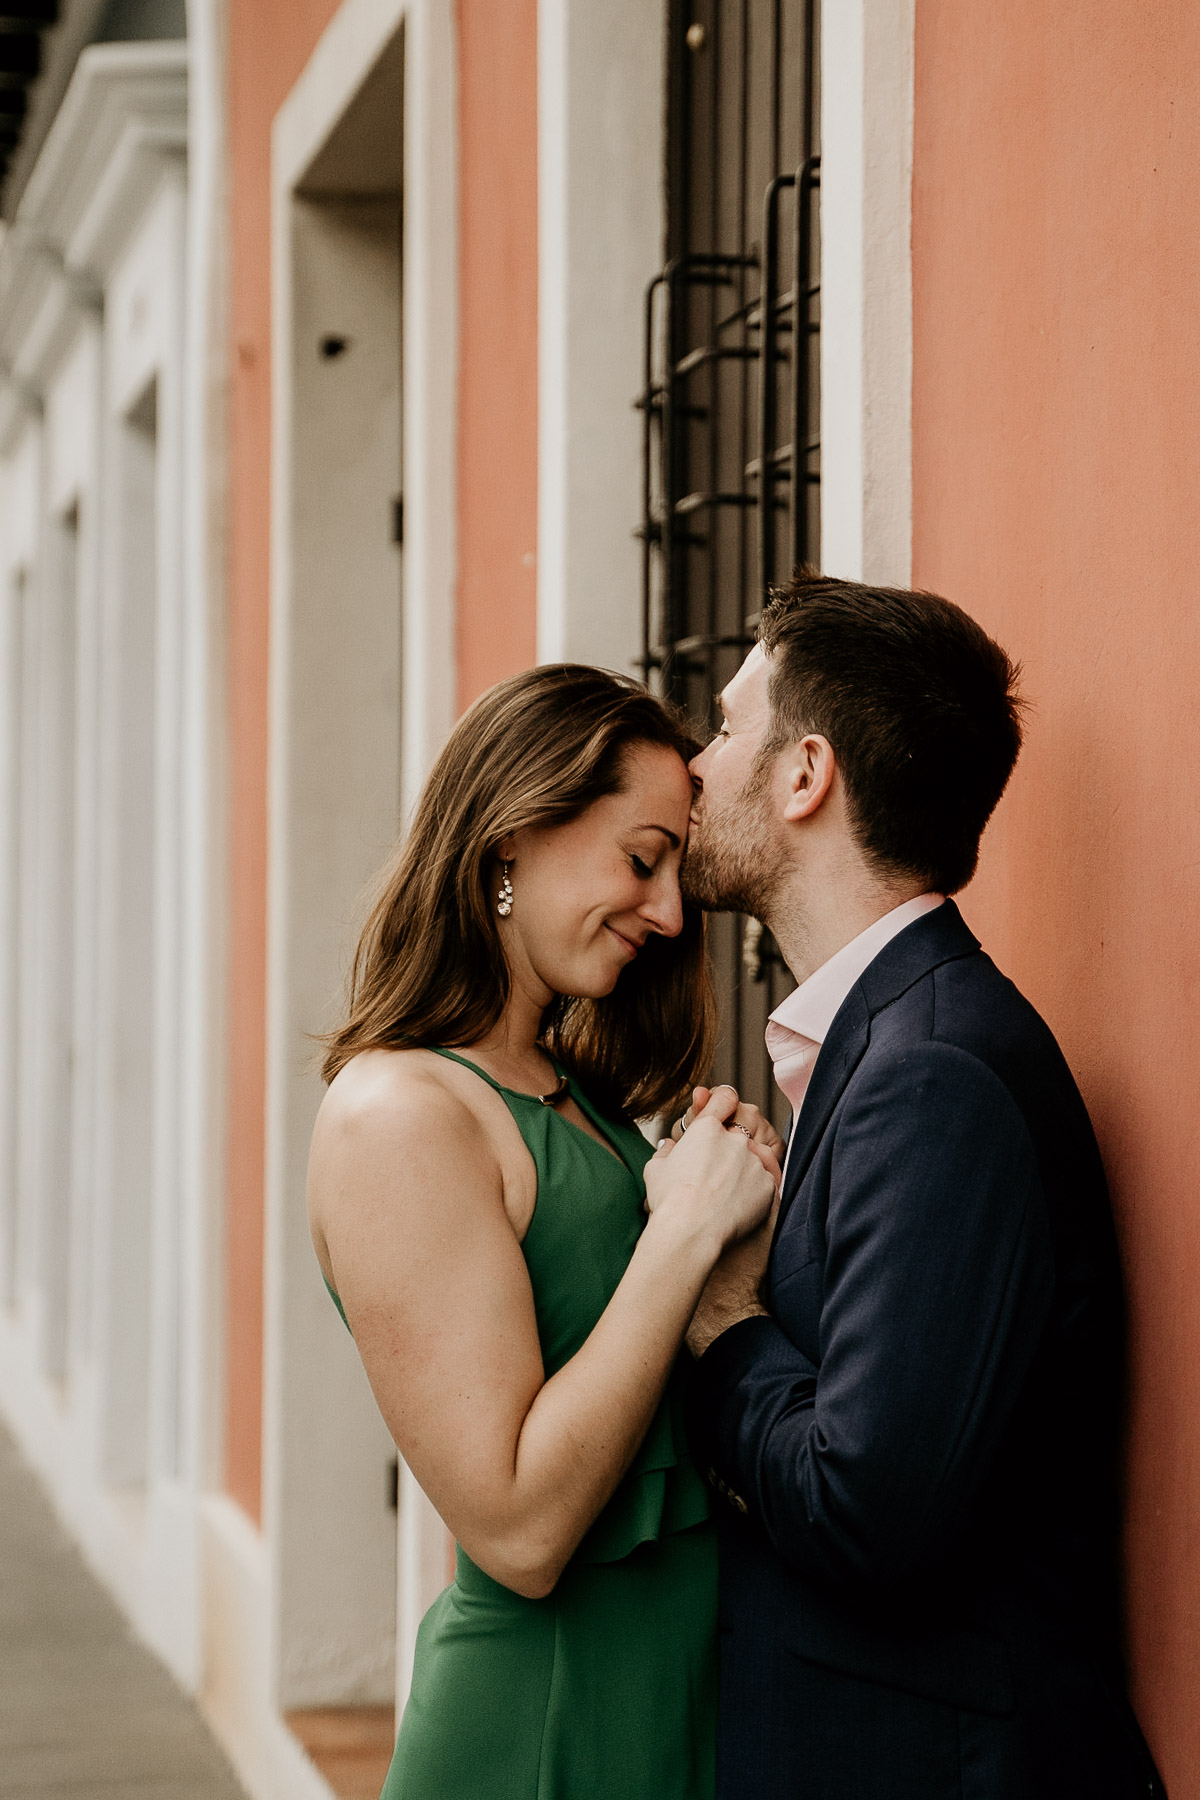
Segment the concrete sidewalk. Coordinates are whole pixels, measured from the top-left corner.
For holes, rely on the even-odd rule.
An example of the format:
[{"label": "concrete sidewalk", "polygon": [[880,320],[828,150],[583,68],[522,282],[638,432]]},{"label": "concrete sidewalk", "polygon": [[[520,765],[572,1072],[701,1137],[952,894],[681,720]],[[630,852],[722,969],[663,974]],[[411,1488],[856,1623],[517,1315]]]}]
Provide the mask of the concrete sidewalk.
[{"label": "concrete sidewalk", "polygon": [[152,1655],[134,1639],[120,1612],[88,1571],[6,1431],[0,1428],[0,1795],[6,1800],[243,1800],[243,1792],[195,1708]]}]

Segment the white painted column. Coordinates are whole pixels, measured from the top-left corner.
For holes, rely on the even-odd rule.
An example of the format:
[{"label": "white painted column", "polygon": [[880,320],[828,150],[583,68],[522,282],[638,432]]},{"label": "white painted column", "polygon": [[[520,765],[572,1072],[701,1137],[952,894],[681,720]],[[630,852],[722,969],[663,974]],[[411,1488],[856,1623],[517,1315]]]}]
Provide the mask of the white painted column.
[{"label": "white painted column", "polygon": [[821,229],[822,235],[821,377],[822,565],[830,574],[906,586],[911,574],[911,410],[912,362],[911,222],[914,0],[841,0],[822,9]]},{"label": "white painted column", "polygon": [[405,497],[401,815],[408,818],[431,765],[452,728],[456,714],[455,600],[456,596],[456,430],[458,330],[458,186],[456,57],[453,0],[412,0],[405,10],[403,298],[403,474]]},{"label": "white painted column", "polygon": [[[225,199],[225,79],[224,0],[187,0],[189,85],[181,460],[183,468],[179,807],[180,811],[179,928],[183,945],[178,990],[179,1097],[177,1181],[182,1285],[179,1327],[182,1352],[178,1454],[181,1480],[196,1497],[215,1483],[223,1458],[224,1042],[225,805],[224,612],[226,468],[227,222]],[[200,1681],[200,1638],[190,1676]]]},{"label": "white painted column", "polygon": [[[403,465],[405,516],[402,684],[401,825],[409,818],[426,777],[456,718],[456,433],[458,361],[458,167],[456,47],[453,0],[411,0],[405,12],[405,141],[403,271]],[[444,1582],[445,1527],[401,1458],[399,1473],[395,1679],[397,1717],[408,1698],[418,1622]]]},{"label": "white painted column", "polygon": [[96,756],[99,709],[100,451],[101,321],[94,299],[81,313],[76,342],[62,380],[62,410],[53,405],[52,502],[60,509],[71,492],[77,509],[79,652],[76,775],[78,801],[74,907],[74,1023],[75,1061],[71,1141],[67,1371],[75,1399],[87,1377],[92,1348],[95,1157],[95,1001],[98,952],[95,905],[100,833]]},{"label": "white painted column", "polygon": [[664,84],[665,10],[661,0],[539,0],[539,459],[538,654],[541,661],[582,660],[629,672],[641,640],[640,548],[633,535],[641,516],[642,424],[634,403],[643,385],[643,313],[645,288],[663,262]]},{"label": "white painted column", "polygon": [[[23,584],[19,571],[3,565],[0,569],[0,1305],[11,1305],[14,1297],[16,1228],[15,1160],[17,1149],[16,1087],[19,1051],[17,1007],[19,985],[17,948],[22,706],[21,654],[24,625]],[[0,518],[7,527],[7,492],[0,494]]]},{"label": "white painted column", "polygon": [[0,856],[0,1099],[0,1252],[0,1302],[15,1314],[22,1290],[23,1230],[20,1201],[28,1133],[23,1107],[28,1094],[29,964],[25,942],[30,870],[27,859],[30,824],[27,811],[33,800],[30,763],[32,740],[30,714],[35,701],[29,687],[30,640],[34,627],[29,571],[36,534],[36,507],[39,499],[37,425],[18,407],[14,430],[24,438],[20,452],[12,441],[4,443],[3,482],[0,492],[0,602],[3,608],[3,781],[0,790],[3,835]]}]

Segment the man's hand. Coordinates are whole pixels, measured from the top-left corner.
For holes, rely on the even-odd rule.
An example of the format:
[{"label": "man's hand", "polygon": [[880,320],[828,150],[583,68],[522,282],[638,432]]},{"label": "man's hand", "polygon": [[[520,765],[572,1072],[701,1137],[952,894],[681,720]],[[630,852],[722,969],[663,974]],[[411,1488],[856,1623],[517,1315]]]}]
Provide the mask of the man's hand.
[{"label": "man's hand", "polygon": [[685,1340],[691,1354],[698,1359],[717,1337],[734,1325],[749,1317],[769,1316],[761,1300],[760,1292],[778,1212],[779,1198],[778,1192],[769,1216],[757,1230],[725,1251],[715,1265],[699,1301]]}]

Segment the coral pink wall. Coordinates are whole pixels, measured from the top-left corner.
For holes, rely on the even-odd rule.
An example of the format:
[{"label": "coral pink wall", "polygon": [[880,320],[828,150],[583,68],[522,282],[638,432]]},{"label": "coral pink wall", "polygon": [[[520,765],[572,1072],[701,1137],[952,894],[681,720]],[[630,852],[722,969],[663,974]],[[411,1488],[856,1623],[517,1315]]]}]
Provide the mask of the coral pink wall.
[{"label": "coral pink wall", "polygon": [[537,116],[537,0],[458,0],[460,161],[457,679],[460,710],[486,687],[536,661],[536,601],[538,355]]},{"label": "coral pink wall", "polygon": [[268,557],[270,510],[270,134],[273,118],[337,7],[337,0],[231,0],[228,15],[229,59],[230,316],[229,517],[227,648],[229,857],[227,995],[227,1111],[225,1487],[253,1518],[259,1517],[261,1489],[266,952]]},{"label": "coral pink wall", "polygon": [[1200,702],[1200,235],[1196,222],[1200,140],[1200,10],[1192,0],[1057,0],[917,0],[914,208],[914,579],[964,602],[1024,663],[1032,714],[1026,751],[963,908],[1000,962],[1047,1015],[1079,1077],[1101,1139],[1123,1235],[1133,1309],[1128,1532],[1131,1652],[1136,1701],[1174,1800],[1200,1797]]}]

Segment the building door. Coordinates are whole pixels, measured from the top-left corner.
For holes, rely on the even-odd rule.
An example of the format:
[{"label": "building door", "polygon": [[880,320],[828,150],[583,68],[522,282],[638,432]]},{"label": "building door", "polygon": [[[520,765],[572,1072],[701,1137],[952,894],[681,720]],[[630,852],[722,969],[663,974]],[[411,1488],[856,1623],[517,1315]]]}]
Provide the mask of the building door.
[{"label": "building door", "polygon": [[[702,736],[716,723],[715,698],[750,646],[764,597],[794,567],[819,555],[819,121],[817,0],[670,0],[667,72],[667,260],[646,293],[643,664],[647,678],[685,706]],[[715,917],[710,938],[723,1016],[715,1073],[776,1116],[787,1110],[772,1082],[762,1037],[766,1016],[792,983],[769,939],[753,920]]]}]

